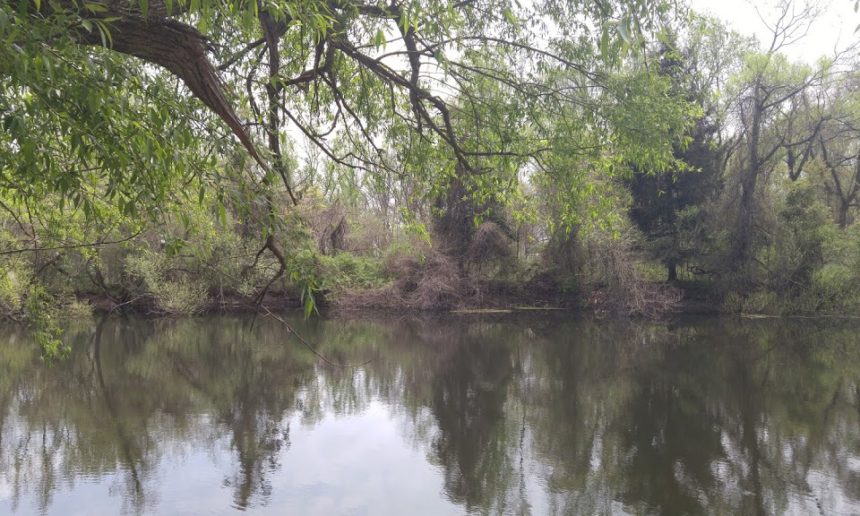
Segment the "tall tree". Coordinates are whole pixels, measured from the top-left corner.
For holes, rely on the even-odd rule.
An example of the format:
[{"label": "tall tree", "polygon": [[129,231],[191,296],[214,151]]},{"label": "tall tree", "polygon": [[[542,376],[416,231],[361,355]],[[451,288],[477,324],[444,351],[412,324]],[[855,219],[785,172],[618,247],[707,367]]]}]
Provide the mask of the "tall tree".
[{"label": "tall tree", "polygon": [[739,59],[744,43],[738,36],[728,31],[714,20],[693,16],[688,25],[688,32],[680,37],[674,34],[665,35],[659,51],[660,74],[671,79],[673,95],[683,97],[701,110],[690,131],[675,140],[672,150],[679,166],[663,171],[634,168],[630,183],[633,200],[630,216],[647,237],[650,251],[666,267],[667,281],[676,281],[679,264],[701,251],[702,242],[689,242],[689,228],[700,226],[705,216],[704,205],[718,192],[726,156],[731,150],[732,141],[724,142],[722,138],[724,131],[723,109],[718,100],[723,81]]},{"label": "tall tree", "polygon": [[860,136],[857,132],[857,128],[845,121],[831,124],[818,140],[821,159],[830,178],[827,185],[828,192],[835,195],[837,203],[836,210],[836,219],[840,228],[846,228],[852,220],[850,215],[851,209],[858,206],[858,195],[860,195],[860,147],[857,143]]},{"label": "tall tree", "polygon": [[814,136],[792,134],[791,124],[775,123],[782,119],[791,119],[796,99],[822,78],[821,70],[813,70],[809,67],[790,63],[780,51],[802,39],[818,13],[816,6],[809,5],[799,8],[791,1],[784,0],[780,4],[776,22],[766,23],[772,37],[764,51],[747,55],[743,69],[737,80],[737,118],[741,128],[743,143],[738,174],[739,195],[729,262],[733,270],[739,272],[741,281],[747,281],[754,254],[755,226],[757,214],[757,189],[760,178],[778,164],[781,151],[808,143]]},{"label": "tall tree", "polygon": [[[625,91],[605,70],[638,44],[638,34],[655,29],[669,13],[669,4],[630,0],[595,3],[578,0],[545,0],[527,8],[514,1],[481,0],[452,3],[439,0],[368,3],[359,1],[133,0],[51,1],[17,0],[0,5],[0,88],[6,101],[0,109],[5,125],[14,129],[0,141],[0,151],[13,158],[0,166],[10,192],[25,195],[20,184],[37,185],[73,198],[83,185],[128,197],[127,207],[158,207],[158,197],[173,193],[164,177],[199,176],[213,167],[213,139],[207,134],[222,136],[225,125],[259,165],[251,175],[269,212],[259,217],[268,250],[284,264],[281,242],[277,242],[279,214],[275,198],[280,190],[297,202],[286,149],[290,134],[303,133],[333,164],[370,174],[380,170],[397,172],[417,154],[433,154],[432,175],[443,179],[457,175],[473,190],[507,186],[495,173],[513,159],[542,169],[541,155],[552,135],[538,118],[576,104],[589,96],[570,92]],[[417,143],[407,148],[414,156],[394,155],[383,146],[389,135],[405,133]],[[474,84],[496,83],[508,102],[503,110]],[[224,124],[214,129],[210,120],[187,100],[197,98]],[[52,124],[32,131],[34,113],[56,116]],[[180,79],[187,89],[179,98],[171,94],[172,76]],[[175,153],[184,151],[206,158],[193,165]],[[499,128],[521,127],[532,119],[529,131],[499,133]],[[96,163],[78,170],[73,162]],[[137,154],[129,155],[128,142],[134,142]],[[133,108],[144,115],[126,117]],[[512,118],[513,106],[524,110]],[[165,135],[164,125],[177,129]]]},{"label": "tall tree", "polygon": [[827,107],[824,115],[821,119],[821,128],[814,143],[825,171],[825,187],[829,197],[835,197],[835,206],[836,220],[841,228],[847,227],[852,221],[851,214],[852,208],[858,207],[858,198],[860,198],[860,123],[856,97],[858,85],[858,77],[855,72],[838,74],[837,79],[830,82],[822,94],[826,99]]}]

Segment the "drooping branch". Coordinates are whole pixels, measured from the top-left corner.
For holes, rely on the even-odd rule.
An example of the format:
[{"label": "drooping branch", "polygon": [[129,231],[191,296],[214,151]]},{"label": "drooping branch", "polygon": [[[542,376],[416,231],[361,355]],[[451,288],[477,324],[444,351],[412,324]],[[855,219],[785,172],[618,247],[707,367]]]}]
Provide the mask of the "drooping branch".
[{"label": "drooping branch", "polygon": [[[190,25],[168,18],[163,0],[150,1],[147,17],[142,15],[133,0],[114,0],[108,4],[107,10],[98,14],[98,18],[112,20],[106,24],[110,29],[109,48],[114,51],[135,57],[163,68],[182,80],[194,96],[204,103],[209,109],[225,122],[249,153],[262,168],[268,169],[267,164],[258,151],[234,109],[226,98],[222,81],[207,55],[209,48],[206,37]],[[100,45],[104,43],[99,33],[80,32],[77,39],[83,44]],[[70,0],[64,0],[60,5],[68,9],[77,9]]]},{"label": "drooping branch", "polygon": [[0,251],[0,256],[48,251],[57,251],[75,249],[94,247],[99,247],[127,242],[137,237],[142,232],[142,228],[133,234],[123,238],[115,240],[102,240],[94,242],[69,244],[45,247],[32,247]]}]

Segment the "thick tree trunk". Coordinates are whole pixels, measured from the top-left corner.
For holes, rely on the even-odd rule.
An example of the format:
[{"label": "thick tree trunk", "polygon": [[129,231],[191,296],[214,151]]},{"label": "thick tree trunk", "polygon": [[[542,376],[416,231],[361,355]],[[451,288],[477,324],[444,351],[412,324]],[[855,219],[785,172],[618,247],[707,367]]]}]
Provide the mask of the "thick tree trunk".
[{"label": "thick tree trunk", "polygon": [[838,217],[838,224],[841,229],[847,228],[849,221],[850,203],[844,201],[843,199],[840,203]]},{"label": "thick tree trunk", "polygon": [[666,263],[667,273],[667,282],[673,282],[677,281],[677,264],[674,260],[670,260]]},{"label": "thick tree trunk", "polygon": [[280,60],[279,39],[286,27],[284,24],[276,22],[270,13],[264,9],[263,3],[259,1],[259,21],[265,37],[268,56],[269,78],[266,85],[266,92],[268,104],[267,110],[266,129],[268,140],[268,146],[273,159],[273,168],[280,176],[293,204],[297,205],[297,200],[292,190],[289,171],[284,161],[280,141],[280,132],[281,122],[279,111],[283,88],[279,82],[280,78]]},{"label": "thick tree trunk", "polygon": [[743,170],[740,182],[741,193],[737,223],[734,238],[734,246],[732,260],[735,270],[745,275],[752,257],[752,249],[754,233],[753,224],[755,217],[755,192],[759,171],[761,166],[759,144],[762,120],[761,89],[757,81],[754,87],[753,95],[752,110],[750,117],[747,165]]},{"label": "thick tree trunk", "polygon": [[[433,229],[440,241],[443,252],[455,260],[461,272],[465,272],[465,263],[467,251],[475,233],[475,227],[474,220],[476,212],[471,195],[460,178],[456,177],[452,181],[446,192],[436,199],[436,207],[439,213],[434,218]],[[459,175],[465,172],[458,166]]]},{"label": "thick tree trunk", "polygon": [[[226,123],[250,154],[264,169],[268,168],[232,107],[225,97],[221,80],[206,54],[208,47],[206,38],[193,27],[167,17],[164,0],[151,0],[147,17],[141,15],[136,2],[129,0],[113,0],[107,4],[107,11],[99,13],[96,17],[108,19],[117,18],[107,24],[111,31],[110,49],[161,66],[182,80],[193,94]],[[98,30],[90,33],[80,32],[78,38],[82,44],[99,45],[103,43]],[[68,10],[77,10],[77,6],[70,0],[61,0],[59,5]]]}]

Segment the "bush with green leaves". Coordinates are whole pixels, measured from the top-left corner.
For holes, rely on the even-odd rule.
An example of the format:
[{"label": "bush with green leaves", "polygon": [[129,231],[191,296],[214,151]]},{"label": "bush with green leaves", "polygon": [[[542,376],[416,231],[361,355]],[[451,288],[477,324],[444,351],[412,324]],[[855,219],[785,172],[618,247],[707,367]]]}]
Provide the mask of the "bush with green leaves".
[{"label": "bush with green leaves", "polygon": [[320,265],[322,276],[321,288],[336,293],[340,291],[359,288],[372,288],[380,286],[385,280],[381,258],[369,256],[362,256],[346,252],[342,252],[331,256],[320,256]]},{"label": "bush with green leaves", "polygon": [[59,310],[54,298],[41,286],[32,285],[27,293],[25,305],[25,312],[31,331],[32,336],[41,349],[43,359],[50,360],[61,358],[71,350],[62,339],[62,331],[58,322]]},{"label": "bush with green leaves", "polygon": [[180,276],[174,275],[169,258],[165,255],[149,251],[145,251],[129,256],[126,260],[126,269],[129,274],[142,280],[142,293],[151,297],[154,301],[157,309],[164,312],[174,314],[190,314],[201,310],[207,298],[207,287],[204,283]]},{"label": "bush with green leaves", "polygon": [[25,274],[21,267],[10,266],[4,263],[4,267],[0,270],[0,313],[8,315],[19,313],[23,308],[23,303],[25,296],[26,289]]}]

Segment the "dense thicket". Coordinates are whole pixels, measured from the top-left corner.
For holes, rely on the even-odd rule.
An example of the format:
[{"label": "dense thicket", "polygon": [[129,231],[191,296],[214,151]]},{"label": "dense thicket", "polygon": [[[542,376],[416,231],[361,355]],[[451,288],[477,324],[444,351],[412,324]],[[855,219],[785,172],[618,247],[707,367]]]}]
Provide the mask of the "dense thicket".
[{"label": "dense thicket", "polygon": [[783,49],[801,41],[817,10],[784,1],[769,26],[773,39],[757,43],[671,2],[547,0],[526,6],[504,0],[370,2],[306,0],[92,0],[12,0],[0,3],[0,303],[3,313],[36,322],[50,343],[52,309],[90,304],[176,313],[301,299],[309,312],[323,299],[343,307],[436,309],[520,303],[589,304],[597,309],[654,316],[687,299],[712,308],[742,311],[854,313],[858,308],[860,238],[853,223],[860,193],[858,78],[853,47],[810,64],[790,62]]}]

